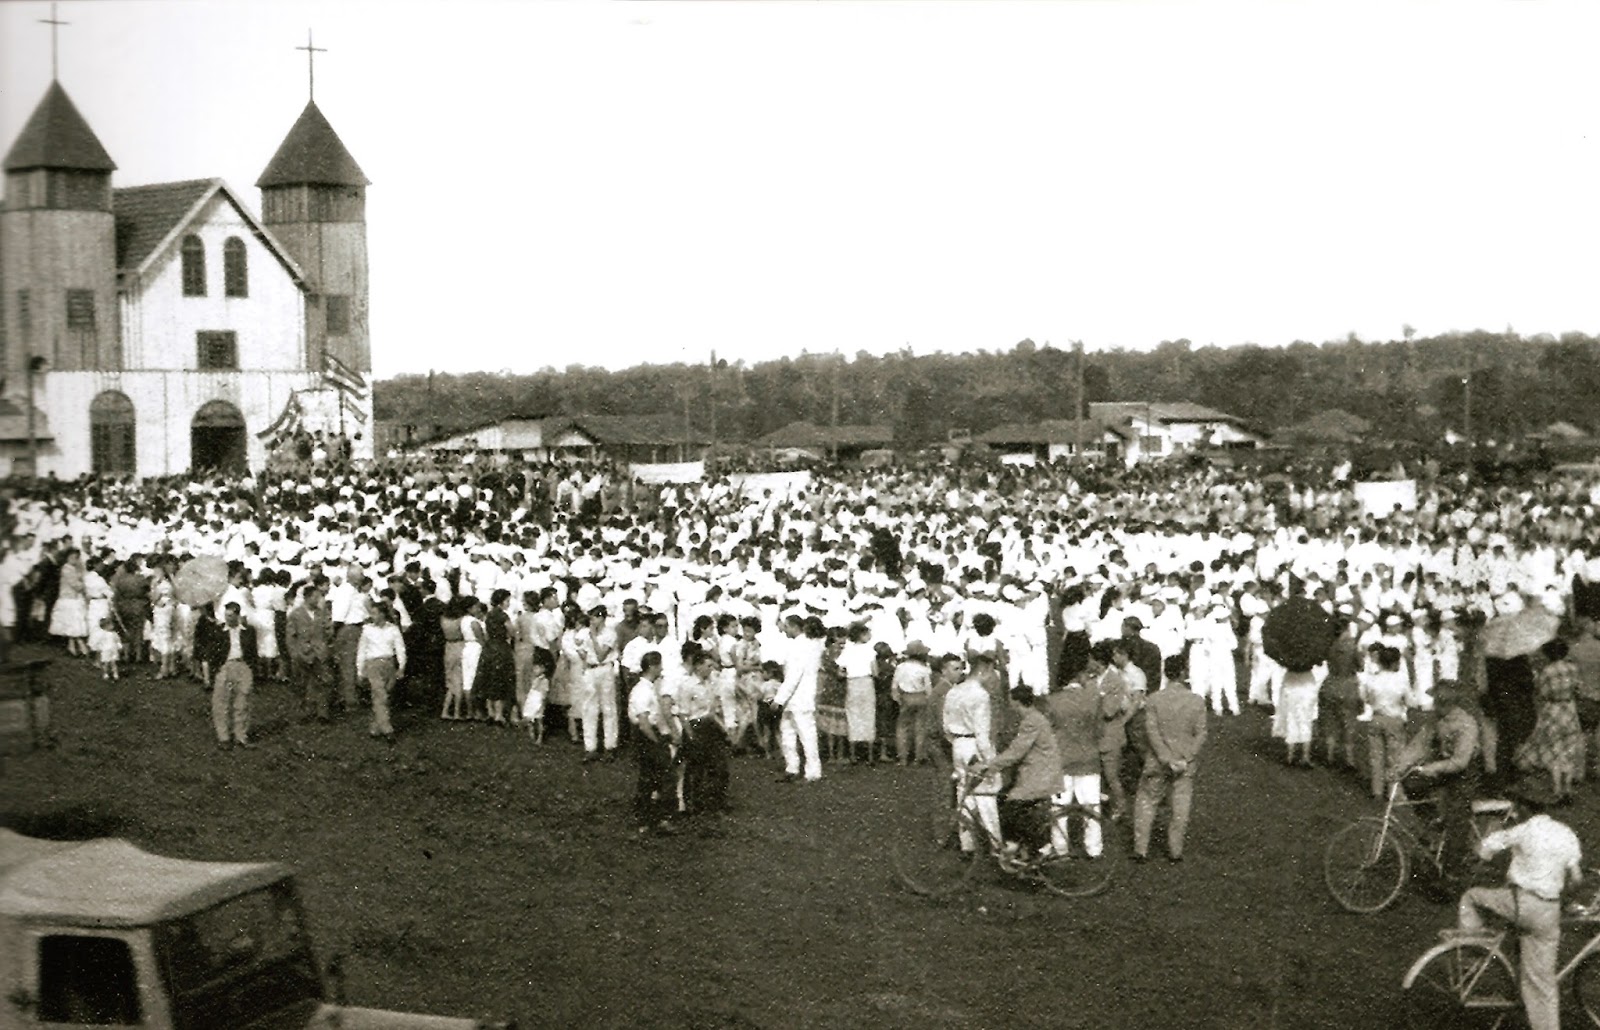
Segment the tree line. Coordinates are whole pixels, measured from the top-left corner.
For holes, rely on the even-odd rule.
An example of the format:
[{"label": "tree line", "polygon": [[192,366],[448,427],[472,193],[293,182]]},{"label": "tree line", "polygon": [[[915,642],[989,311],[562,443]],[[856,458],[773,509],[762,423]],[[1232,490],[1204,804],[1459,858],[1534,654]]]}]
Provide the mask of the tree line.
[{"label": "tree line", "polygon": [[889,425],[902,446],[943,441],[950,430],[985,431],[1003,423],[1069,418],[1080,401],[1190,401],[1227,412],[1270,432],[1292,426],[1336,408],[1367,419],[1376,438],[1432,442],[1449,429],[1481,439],[1507,439],[1562,419],[1594,432],[1594,400],[1600,396],[1600,338],[1577,333],[1524,337],[1513,332],[1457,332],[1419,339],[1408,327],[1400,340],[1364,341],[1355,336],[1318,344],[1298,340],[1286,347],[1193,345],[1188,339],[1165,341],[1151,351],[1105,350],[1078,355],[1074,350],[1024,340],[1005,350],[916,355],[907,350],[885,355],[812,353],[753,363],[642,365],[618,371],[575,365],[525,375],[502,373],[404,375],[374,384],[375,418],[412,427],[414,436],[479,425],[513,414],[669,415],[721,440],[751,440],[791,422]]}]

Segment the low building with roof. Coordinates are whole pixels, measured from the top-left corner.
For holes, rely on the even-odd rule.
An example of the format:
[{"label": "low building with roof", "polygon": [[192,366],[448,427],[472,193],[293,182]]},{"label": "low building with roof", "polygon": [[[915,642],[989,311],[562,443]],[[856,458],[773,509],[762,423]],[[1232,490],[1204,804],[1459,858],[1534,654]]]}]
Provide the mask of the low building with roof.
[{"label": "low building with roof", "polygon": [[552,415],[512,414],[460,429],[449,430],[419,445],[423,450],[469,452],[540,462],[560,458],[605,459],[628,463],[652,463],[699,459],[712,442],[705,431],[685,426],[681,418],[669,415]]},{"label": "low building with roof", "polygon": [[1268,439],[1267,434],[1253,427],[1244,419],[1191,402],[1092,402],[1089,406],[1090,417],[1111,427],[1131,432],[1135,435],[1124,455],[1129,464],[1149,458],[1160,458],[1207,449],[1249,449],[1261,446]]},{"label": "low building with roof", "polygon": [[1275,437],[1293,443],[1307,445],[1343,445],[1352,446],[1362,443],[1371,431],[1371,423],[1367,420],[1342,409],[1335,408],[1319,412],[1302,422],[1276,431]]},{"label": "low building with roof", "polygon": [[866,452],[893,448],[894,434],[891,427],[883,425],[847,425],[822,427],[800,419],[757,439],[752,446],[769,450],[803,450],[820,458],[833,456],[846,461],[860,460]]},{"label": "low building with roof", "polygon": [[1053,461],[1060,460],[1123,461],[1135,435],[1131,429],[1112,426],[1095,419],[1074,420],[1058,419],[1026,423],[1008,423],[997,426],[977,436],[973,441],[1004,457],[1028,457],[1032,460]]}]

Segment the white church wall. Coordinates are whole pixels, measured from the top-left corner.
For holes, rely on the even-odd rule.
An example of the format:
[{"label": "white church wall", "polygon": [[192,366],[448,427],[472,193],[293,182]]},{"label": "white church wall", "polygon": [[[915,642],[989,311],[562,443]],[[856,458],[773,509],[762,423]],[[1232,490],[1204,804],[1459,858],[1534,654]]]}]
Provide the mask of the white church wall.
[{"label": "white church wall", "polygon": [[[290,371],[306,368],[305,296],[278,258],[256,236],[238,210],[220,191],[148,269],[141,282],[123,284],[124,366],[129,369],[197,369],[197,333],[203,331],[232,331],[237,334],[239,367],[248,370]],[[200,236],[205,249],[206,296],[188,298],[182,294],[181,237],[189,233]],[[228,237],[237,237],[245,244],[248,297],[225,297],[223,247]]]},{"label": "white church wall", "polygon": [[136,412],[135,445],[138,477],[182,474],[191,468],[190,432],[196,411],[211,400],[227,401],[239,410],[245,423],[247,458],[252,469],[265,464],[266,450],[257,435],[276,419],[295,391],[319,388],[320,375],[304,371],[256,372],[133,371],[129,372],[53,372],[40,377],[39,390],[54,438],[51,447],[40,454],[40,471],[71,479],[91,472],[89,406],[104,391],[119,391],[129,398]]}]

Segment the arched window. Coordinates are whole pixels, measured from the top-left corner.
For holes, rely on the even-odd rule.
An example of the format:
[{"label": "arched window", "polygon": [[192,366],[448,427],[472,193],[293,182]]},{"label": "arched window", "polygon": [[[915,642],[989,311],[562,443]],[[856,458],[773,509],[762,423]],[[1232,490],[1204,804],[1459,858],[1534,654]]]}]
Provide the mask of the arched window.
[{"label": "arched window", "polygon": [[96,474],[117,475],[133,474],[136,470],[135,433],[135,409],[130,399],[120,392],[108,391],[98,394],[91,403],[89,412],[91,435],[91,467]]},{"label": "arched window", "polygon": [[197,235],[187,235],[181,243],[182,286],[183,295],[187,297],[206,296],[205,252],[203,243]]},{"label": "arched window", "polygon": [[239,237],[229,237],[224,244],[223,252],[224,262],[225,297],[248,297],[248,292],[246,246]]}]

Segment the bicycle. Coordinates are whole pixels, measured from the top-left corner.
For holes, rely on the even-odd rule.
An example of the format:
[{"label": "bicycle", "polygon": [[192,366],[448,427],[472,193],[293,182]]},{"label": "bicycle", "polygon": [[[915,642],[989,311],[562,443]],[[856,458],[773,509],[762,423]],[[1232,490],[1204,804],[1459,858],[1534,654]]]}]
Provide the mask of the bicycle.
[{"label": "bicycle", "polygon": [[[931,820],[914,820],[890,854],[896,876],[906,889],[923,897],[946,898],[971,887],[989,858],[1008,879],[1034,884],[1062,897],[1088,897],[1105,891],[1114,876],[1114,864],[1106,822],[1094,807],[1073,803],[1049,802],[1053,844],[1032,855],[993,834],[978,813],[974,791],[980,779],[959,769],[952,776],[964,803],[936,813]],[[1101,854],[1090,858],[1085,844],[1091,827],[1098,830]],[[958,843],[963,830],[979,843],[976,853],[961,852]]]},{"label": "bicycle", "polygon": [[[1477,937],[1459,938],[1432,945],[1411,965],[1401,984],[1406,993],[1407,1027],[1497,1028],[1519,1017],[1521,1011],[1519,949],[1516,945],[1516,930],[1509,927]],[[1557,972],[1557,985],[1571,981],[1578,1004],[1592,1026],[1600,1027],[1600,921],[1600,892],[1586,905],[1570,905],[1563,909],[1563,927],[1589,927],[1595,932]]]},{"label": "bicycle", "polygon": [[[1325,882],[1336,901],[1346,910],[1363,914],[1376,913],[1394,903],[1405,883],[1413,861],[1442,879],[1445,873],[1444,836],[1419,820],[1411,809],[1435,804],[1432,799],[1412,800],[1405,795],[1400,779],[1391,785],[1382,816],[1364,816],[1342,827],[1330,840],[1324,855]],[[1510,826],[1513,815],[1512,801],[1501,799],[1474,799],[1470,806],[1474,848],[1488,833]]]}]

